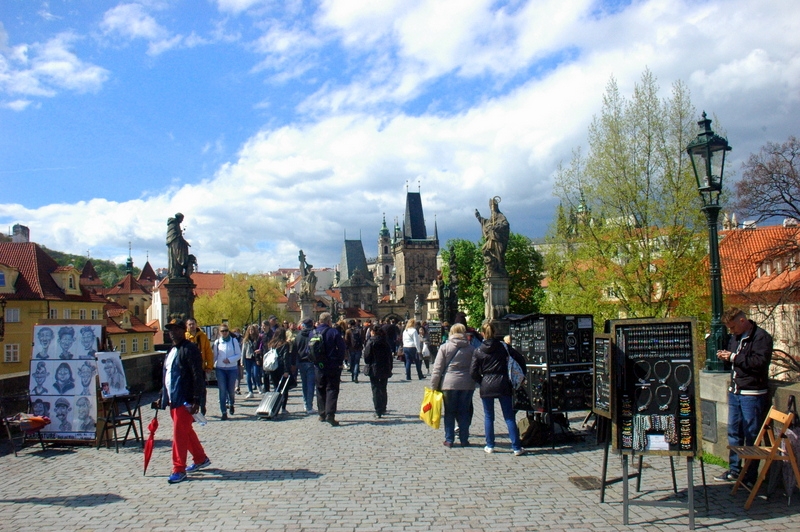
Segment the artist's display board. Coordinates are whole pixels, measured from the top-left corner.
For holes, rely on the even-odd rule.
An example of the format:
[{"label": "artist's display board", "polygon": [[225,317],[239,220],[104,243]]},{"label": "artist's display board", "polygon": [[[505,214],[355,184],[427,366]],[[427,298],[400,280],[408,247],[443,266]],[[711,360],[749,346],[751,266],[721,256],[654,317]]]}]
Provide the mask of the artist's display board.
[{"label": "artist's display board", "polygon": [[613,352],[612,345],[612,338],[610,334],[594,334],[593,365],[593,390],[592,411],[597,415],[611,419],[611,409],[613,390],[611,383],[612,359]]},{"label": "artist's display board", "polygon": [[97,400],[97,386],[96,382],[97,362],[93,359],[60,360],[56,359],[32,360],[30,371],[30,391],[31,411],[32,415],[49,417],[52,422],[41,430],[42,437],[45,441],[64,440],[96,440]]},{"label": "artist's display board", "polygon": [[612,320],[610,326],[613,351],[610,373],[611,388],[612,446],[615,451],[628,454],[649,454],[695,456],[700,448],[700,396],[697,375],[697,356],[699,351],[695,341],[696,320],[692,318]]}]

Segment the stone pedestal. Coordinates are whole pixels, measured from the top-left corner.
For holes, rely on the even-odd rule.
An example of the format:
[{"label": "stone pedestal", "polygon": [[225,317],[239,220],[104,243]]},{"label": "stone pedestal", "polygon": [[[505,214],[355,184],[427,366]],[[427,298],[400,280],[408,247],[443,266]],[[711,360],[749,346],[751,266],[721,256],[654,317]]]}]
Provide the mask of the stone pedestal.
[{"label": "stone pedestal", "polygon": [[700,386],[701,411],[703,411],[702,428],[705,435],[702,441],[703,450],[727,461],[729,454],[727,447],[727,428],[728,408],[727,397],[730,380],[730,373],[709,373],[701,370],[699,374]]},{"label": "stone pedestal", "polygon": [[485,308],[485,319],[493,324],[496,334],[504,336],[508,334],[509,326],[508,321],[501,319],[510,313],[509,306],[509,282],[507,276],[492,276],[487,279],[484,286]]},{"label": "stone pedestal", "polygon": [[170,278],[166,286],[169,300],[167,317],[168,321],[175,318],[184,319],[193,317],[194,289],[196,285],[192,282],[191,278]]},{"label": "stone pedestal", "polygon": [[316,321],[316,317],[314,314],[314,308],[315,302],[311,300],[301,299],[300,303],[301,313],[301,321],[309,318]]}]

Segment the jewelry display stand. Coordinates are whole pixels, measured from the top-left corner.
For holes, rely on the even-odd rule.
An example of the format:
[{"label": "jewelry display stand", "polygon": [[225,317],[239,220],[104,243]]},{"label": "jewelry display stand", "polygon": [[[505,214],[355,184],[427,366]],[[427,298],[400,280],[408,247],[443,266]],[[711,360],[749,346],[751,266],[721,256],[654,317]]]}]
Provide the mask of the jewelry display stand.
[{"label": "jewelry display stand", "polygon": [[[606,448],[602,473],[601,503],[604,499],[606,485],[622,481],[623,486],[623,524],[629,525],[629,506],[634,505],[688,508],[689,529],[694,529],[695,508],[694,499],[693,462],[700,450],[700,417],[698,380],[696,376],[697,345],[695,341],[696,321],[692,318],[612,320],[606,323],[606,335],[597,335],[595,342],[595,379],[593,411],[610,419],[610,425],[602,423]],[[687,462],[688,502],[629,500],[629,479],[637,478],[637,492],[641,489],[642,459],[644,455],[669,456],[673,493],[678,493],[674,461],[675,456],[685,457]],[[622,459],[622,478],[606,479],[609,444]],[[629,457],[638,457],[638,473],[628,475]],[[701,472],[707,510],[708,504],[704,467],[701,459]],[[608,404],[607,412],[598,406]],[[607,383],[599,386],[598,381]]]}]

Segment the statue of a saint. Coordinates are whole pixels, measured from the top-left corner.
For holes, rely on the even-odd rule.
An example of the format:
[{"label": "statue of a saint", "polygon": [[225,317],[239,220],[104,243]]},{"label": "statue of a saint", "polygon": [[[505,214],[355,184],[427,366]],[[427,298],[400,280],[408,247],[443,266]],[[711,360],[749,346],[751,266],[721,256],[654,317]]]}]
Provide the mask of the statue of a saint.
[{"label": "statue of a saint", "polygon": [[421,315],[421,311],[422,307],[419,294],[418,293],[415,297],[414,304],[414,308],[415,316],[417,316]]},{"label": "statue of a saint", "polygon": [[168,272],[169,278],[189,277],[191,275],[193,258],[189,253],[189,245],[183,236],[181,224],[184,219],[183,213],[176,213],[174,217],[169,218],[167,224],[167,231],[166,244],[168,248]]},{"label": "statue of a saint", "polygon": [[499,196],[490,199],[489,204],[491,213],[489,218],[482,218],[478,210],[475,211],[475,216],[481,224],[483,236],[485,241],[482,247],[487,277],[502,276],[507,276],[507,272],[505,266],[505,255],[510,235],[510,230],[508,221],[504,214],[500,212],[498,205],[501,200]]},{"label": "statue of a saint", "polygon": [[312,270],[313,266],[306,261],[306,257],[303,251],[301,249],[299,252],[300,271],[302,280],[301,289],[301,298],[305,297],[310,298],[314,296],[316,289],[317,278]]}]

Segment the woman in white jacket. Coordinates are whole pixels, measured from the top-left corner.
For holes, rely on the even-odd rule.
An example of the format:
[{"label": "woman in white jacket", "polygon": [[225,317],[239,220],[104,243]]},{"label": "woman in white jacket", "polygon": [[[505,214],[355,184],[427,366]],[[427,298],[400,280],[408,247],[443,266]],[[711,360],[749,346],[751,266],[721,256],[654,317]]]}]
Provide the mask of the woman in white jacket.
[{"label": "woman in white jacket", "polygon": [[238,377],[238,362],[241,356],[241,350],[238,340],[231,335],[227,323],[219,327],[220,337],[214,341],[212,348],[214,356],[214,363],[218,384],[221,415],[222,420],[227,420],[226,401],[232,416],[234,412],[235,392],[236,381]]},{"label": "woman in white jacket", "polygon": [[413,318],[408,320],[406,327],[402,335],[403,352],[405,361],[406,380],[411,380],[411,367],[412,361],[416,366],[418,376],[420,380],[426,378],[421,369],[421,359],[420,354],[422,350],[421,339],[416,328],[416,322]]}]

